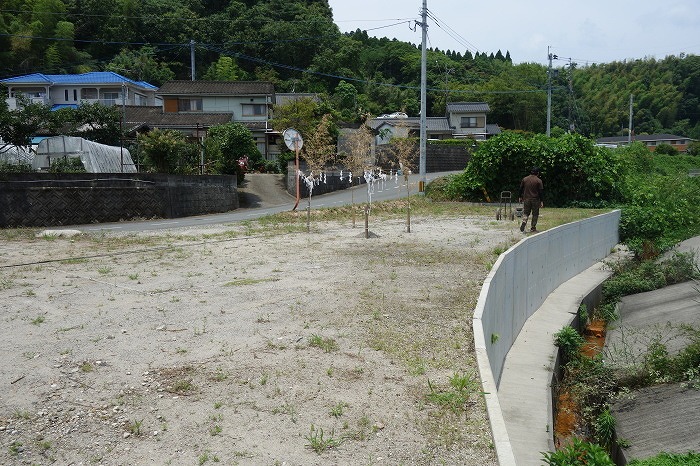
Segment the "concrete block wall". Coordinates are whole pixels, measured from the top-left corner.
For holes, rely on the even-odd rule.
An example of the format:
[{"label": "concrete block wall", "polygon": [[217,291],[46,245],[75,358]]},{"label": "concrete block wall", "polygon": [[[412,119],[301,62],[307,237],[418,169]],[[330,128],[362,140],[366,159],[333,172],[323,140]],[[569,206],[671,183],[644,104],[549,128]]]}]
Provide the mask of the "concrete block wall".
[{"label": "concrete block wall", "polygon": [[0,227],[26,227],[72,225],[100,222],[110,222],[140,218],[169,218],[225,212],[239,208],[236,176],[221,176],[209,175],[201,176],[150,174],[65,174],[33,173],[29,174],[1,174],[0,179]]},{"label": "concrete block wall", "polygon": [[[435,144],[426,144],[426,172],[430,173],[446,171],[459,171],[465,169],[470,159],[469,149],[463,145]],[[394,160],[391,144],[387,144],[377,147],[376,152],[377,163],[387,169],[394,167],[394,163],[390,162]],[[417,173],[419,167],[418,148],[416,144],[416,155],[412,163]]]}]

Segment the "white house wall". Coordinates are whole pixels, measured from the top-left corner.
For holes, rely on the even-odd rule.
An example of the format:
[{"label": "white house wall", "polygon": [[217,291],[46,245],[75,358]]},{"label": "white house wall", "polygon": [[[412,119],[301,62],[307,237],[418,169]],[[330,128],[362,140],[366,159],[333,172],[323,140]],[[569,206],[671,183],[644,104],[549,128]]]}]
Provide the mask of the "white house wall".
[{"label": "white house wall", "polygon": [[267,121],[267,115],[255,116],[242,116],[243,110],[242,105],[249,104],[268,105],[267,99],[263,97],[255,99],[248,97],[214,96],[202,98],[202,111],[209,113],[233,113],[235,121]]},{"label": "white house wall", "polygon": [[[458,134],[469,134],[486,133],[486,116],[482,113],[467,113],[453,114],[455,113],[449,115],[449,123],[451,127],[455,128],[455,132]],[[474,117],[478,119],[483,119],[484,125],[479,127],[469,128],[461,128],[461,117]]]}]

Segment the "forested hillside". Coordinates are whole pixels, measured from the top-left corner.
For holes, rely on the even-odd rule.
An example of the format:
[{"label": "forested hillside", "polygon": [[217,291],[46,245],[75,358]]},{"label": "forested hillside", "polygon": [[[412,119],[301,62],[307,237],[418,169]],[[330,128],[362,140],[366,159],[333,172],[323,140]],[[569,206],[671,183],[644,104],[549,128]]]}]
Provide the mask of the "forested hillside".
[{"label": "forested hillside", "polygon": [[[364,111],[376,114],[397,111],[419,114],[420,50],[415,44],[369,37],[365,31],[342,35],[334,22],[327,0],[249,0],[239,1],[149,0],[3,0],[0,10],[0,78],[30,73],[74,73],[97,70],[111,70],[129,77],[159,85],[170,79],[189,79],[191,75],[191,53],[194,49],[196,79],[229,80],[271,80],[280,92],[318,92],[324,94],[343,120],[357,120]],[[658,60],[651,58],[586,66],[558,62],[553,74],[553,98],[552,125],[555,131],[573,129],[587,136],[626,134],[630,94],[634,94],[635,132],[669,132],[700,139],[700,57],[692,55]],[[429,50],[428,63],[428,107],[430,115],[444,115],[445,101],[487,101],[493,109],[488,121],[510,129],[544,132],[546,123],[547,67],[535,63],[513,64],[508,51],[482,52]]]}]

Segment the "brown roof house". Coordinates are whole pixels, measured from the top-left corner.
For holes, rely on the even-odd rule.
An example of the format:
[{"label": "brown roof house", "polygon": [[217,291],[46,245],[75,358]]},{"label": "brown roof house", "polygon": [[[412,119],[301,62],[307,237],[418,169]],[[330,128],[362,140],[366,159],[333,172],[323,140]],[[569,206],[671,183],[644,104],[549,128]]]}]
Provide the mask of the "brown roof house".
[{"label": "brown roof house", "polygon": [[252,132],[256,145],[266,160],[274,160],[279,152],[279,135],[273,131],[269,124],[272,106],[275,102],[274,86],[271,82],[255,81],[183,81],[168,81],[155,93],[162,101],[162,107],[139,108],[135,107],[125,107],[125,124],[130,131],[137,131],[143,129],[176,129],[191,137],[203,138],[210,127],[235,121],[244,125]]},{"label": "brown roof house", "polygon": [[497,124],[487,124],[487,115],[490,111],[489,103],[481,102],[452,102],[447,104],[446,112],[446,116],[453,131],[452,138],[459,138],[470,137],[479,140],[484,140],[502,132]]},{"label": "brown roof house", "polygon": [[[478,140],[483,140],[500,133],[500,128],[495,124],[486,124],[487,113],[491,110],[486,102],[453,102],[447,104],[446,117],[426,117],[426,133],[428,139],[472,138]],[[388,144],[392,137],[417,137],[420,132],[420,117],[408,117],[405,113],[397,112],[386,115],[382,115],[371,120],[369,124],[377,134],[375,141],[376,145]]]}]

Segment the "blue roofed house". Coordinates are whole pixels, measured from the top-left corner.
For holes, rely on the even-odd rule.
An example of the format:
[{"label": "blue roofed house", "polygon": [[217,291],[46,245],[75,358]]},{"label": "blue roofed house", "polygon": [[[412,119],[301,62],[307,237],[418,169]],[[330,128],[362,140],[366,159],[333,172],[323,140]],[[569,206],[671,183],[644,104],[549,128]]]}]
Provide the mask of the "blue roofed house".
[{"label": "blue roofed house", "polygon": [[113,72],[88,72],[80,74],[49,74],[37,73],[3,79],[0,81],[8,90],[7,104],[10,110],[17,108],[19,97],[24,95],[30,102],[48,105],[53,109],[65,107],[76,107],[83,103],[93,103],[97,102],[107,105],[125,105],[148,106],[161,105],[161,100],[156,96],[157,86],[141,81],[135,81]]}]

